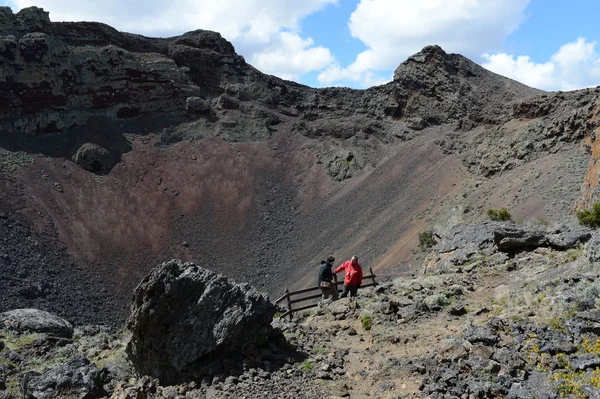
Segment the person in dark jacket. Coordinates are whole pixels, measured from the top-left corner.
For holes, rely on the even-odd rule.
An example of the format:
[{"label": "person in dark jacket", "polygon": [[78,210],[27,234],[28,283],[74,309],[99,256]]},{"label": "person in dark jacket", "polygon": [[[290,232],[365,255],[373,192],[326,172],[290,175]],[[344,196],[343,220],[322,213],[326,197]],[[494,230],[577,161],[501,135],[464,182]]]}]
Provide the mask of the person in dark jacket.
[{"label": "person in dark jacket", "polygon": [[321,261],[321,266],[318,277],[318,283],[322,293],[322,299],[323,301],[327,299],[331,296],[333,301],[337,300],[339,297],[339,295],[336,282],[335,275],[332,271],[332,267],[335,260],[334,256],[329,256],[326,261]]}]

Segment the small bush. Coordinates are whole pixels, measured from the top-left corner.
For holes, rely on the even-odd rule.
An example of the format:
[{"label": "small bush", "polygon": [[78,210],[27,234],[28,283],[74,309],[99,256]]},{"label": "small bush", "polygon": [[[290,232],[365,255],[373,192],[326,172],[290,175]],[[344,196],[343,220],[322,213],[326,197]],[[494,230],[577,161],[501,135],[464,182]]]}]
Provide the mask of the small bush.
[{"label": "small bush", "polygon": [[546,218],[542,217],[538,217],[537,222],[541,225],[547,227],[550,225],[550,221]]},{"label": "small bush", "polygon": [[421,231],[418,235],[419,241],[419,247],[424,250],[432,247],[437,244],[437,241],[434,234],[432,230],[427,230],[422,232]]},{"label": "small bush", "polygon": [[308,373],[312,372],[314,366],[312,362],[307,361],[300,364],[300,371],[303,373]]},{"label": "small bush", "polygon": [[568,249],[565,256],[564,263],[570,263],[575,261],[583,255],[583,246],[580,245],[579,247],[575,248]]},{"label": "small bush", "polygon": [[508,210],[506,208],[502,208],[498,210],[496,210],[489,208],[486,213],[489,218],[494,221],[507,221],[512,219],[512,217]]},{"label": "small bush", "polygon": [[574,299],[575,306],[577,310],[583,311],[592,309],[596,308],[600,301],[600,283],[590,283],[586,281],[582,281],[576,285],[573,291]]},{"label": "small bush", "polygon": [[594,203],[591,210],[585,210],[577,211],[576,214],[580,224],[587,227],[596,228],[600,226],[600,202]]},{"label": "small bush", "polygon": [[363,329],[367,330],[365,331],[370,331],[372,327],[372,318],[370,315],[366,315],[362,318],[361,322]]},{"label": "small bush", "polygon": [[312,354],[316,355],[319,354],[323,354],[328,352],[328,349],[324,347],[316,347],[312,349]]}]

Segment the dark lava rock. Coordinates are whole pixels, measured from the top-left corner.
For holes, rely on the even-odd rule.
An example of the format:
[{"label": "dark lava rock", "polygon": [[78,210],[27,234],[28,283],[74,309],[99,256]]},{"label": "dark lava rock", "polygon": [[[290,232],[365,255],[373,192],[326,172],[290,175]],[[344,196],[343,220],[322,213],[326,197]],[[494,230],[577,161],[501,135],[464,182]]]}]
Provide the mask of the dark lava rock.
[{"label": "dark lava rock", "polygon": [[522,382],[517,382],[513,383],[508,394],[507,399],[537,398],[542,399],[552,399],[557,398],[556,390],[553,387],[546,374],[545,373],[533,372],[528,379]]},{"label": "dark lava rock", "polygon": [[0,328],[15,331],[20,333],[29,332],[44,333],[65,338],[71,338],[73,334],[73,326],[67,321],[50,313],[36,309],[18,309],[0,313]]},{"label": "dark lava rock", "polygon": [[508,374],[514,377],[518,374],[518,371],[523,369],[525,365],[525,361],[521,357],[518,352],[511,348],[500,348],[493,353],[492,359],[496,361],[501,364]]},{"label": "dark lava rock", "polygon": [[494,243],[492,234],[498,226],[493,223],[482,223],[478,224],[467,224],[454,227],[434,248],[440,252],[449,252],[457,250],[464,250],[468,253],[474,253],[484,249],[493,247]]},{"label": "dark lava rock", "polygon": [[572,368],[576,370],[583,370],[595,368],[600,366],[600,357],[589,353],[585,353],[587,354],[575,355],[570,357],[570,363]]},{"label": "dark lava rock", "polygon": [[106,395],[102,387],[102,381],[99,370],[85,358],[77,358],[50,370],[39,376],[31,378],[24,383],[24,390],[23,394],[26,399],[50,399],[59,397],[63,397],[61,394],[73,395],[64,397],[99,398]]},{"label": "dark lava rock", "polygon": [[540,351],[542,353],[548,353],[553,356],[559,353],[564,353],[569,354],[577,352],[577,346],[572,343],[567,341],[565,337],[557,337],[549,342],[541,346]]},{"label": "dark lava rock", "polygon": [[90,143],[84,143],[72,157],[73,161],[87,170],[91,172],[108,171],[116,164],[117,160],[110,151],[96,144]]},{"label": "dark lava rock", "polygon": [[208,112],[211,108],[211,103],[209,100],[203,99],[199,97],[190,97],[186,99],[186,110],[191,113],[201,113]]},{"label": "dark lava rock", "polygon": [[519,250],[535,248],[543,246],[547,246],[548,242],[544,233],[539,231],[525,229],[525,228],[514,226],[505,226],[494,229],[493,236],[494,242],[500,251],[510,252],[514,252]]},{"label": "dark lava rock", "polygon": [[236,284],[225,277],[191,263],[172,260],[156,267],[140,284],[134,291],[133,302],[128,324],[133,336],[127,346],[127,352],[138,372],[158,378],[163,383],[171,383],[186,379],[209,358],[227,358],[227,354],[247,352],[266,342],[272,332],[271,322],[277,309],[265,296],[246,284]]},{"label": "dark lava rock", "polygon": [[451,307],[450,307],[448,311],[449,314],[455,316],[462,316],[467,314],[468,312],[466,308],[462,305],[455,305]]},{"label": "dark lava rock", "polygon": [[576,313],[576,317],[584,320],[593,322],[598,323],[600,323],[600,310],[587,310],[589,311],[578,312]]},{"label": "dark lava rock", "polygon": [[573,248],[580,244],[587,242],[592,236],[590,229],[579,228],[575,228],[570,230],[556,234],[551,234],[547,236],[548,243],[552,246],[558,249],[563,250]]},{"label": "dark lava rock", "polygon": [[470,350],[469,357],[466,363],[468,365],[475,371],[484,369],[490,362],[490,360],[493,354],[493,349],[487,346],[478,344],[472,346]]},{"label": "dark lava rock", "polygon": [[485,345],[492,346],[499,342],[499,337],[495,331],[486,326],[472,326],[467,328],[464,333],[465,339],[472,343],[481,343]]}]

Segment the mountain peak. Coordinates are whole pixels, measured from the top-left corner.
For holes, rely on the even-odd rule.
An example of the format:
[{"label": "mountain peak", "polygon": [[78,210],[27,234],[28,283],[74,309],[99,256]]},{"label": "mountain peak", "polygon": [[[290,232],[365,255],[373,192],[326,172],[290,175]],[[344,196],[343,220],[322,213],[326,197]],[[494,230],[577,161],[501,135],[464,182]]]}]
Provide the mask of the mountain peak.
[{"label": "mountain peak", "polygon": [[412,77],[417,77],[422,78],[421,74],[425,72],[430,78],[440,72],[448,76],[452,75],[468,77],[480,75],[486,71],[474,62],[458,54],[448,54],[439,45],[428,45],[419,52],[415,53],[397,67],[393,76],[395,81],[403,81]]}]

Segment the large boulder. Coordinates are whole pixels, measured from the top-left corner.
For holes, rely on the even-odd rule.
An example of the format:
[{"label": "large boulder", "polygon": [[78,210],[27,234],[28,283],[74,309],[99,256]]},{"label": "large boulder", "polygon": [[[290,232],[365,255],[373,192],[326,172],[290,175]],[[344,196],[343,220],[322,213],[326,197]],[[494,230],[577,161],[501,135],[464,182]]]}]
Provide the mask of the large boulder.
[{"label": "large boulder", "polygon": [[460,225],[453,228],[447,235],[442,238],[435,248],[438,252],[443,253],[459,250],[463,251],[469,255],[494,246],[493,237],[493,233],[499,226],[497,223],[481,223]]},{"label": "large boulder", "polygon": [[566,250],[575,247],[588,241],[592,236],[590,229],[578,227],[574,227],[564,231],[553,234],[549,234],[547,237],[548,242],[551,246],[556,248],[560,250]]},{"label": "large boulder", "polygon": [[267,297],[246,284],[237,284],[225,277],[191,263],[173,260],[157,266],[139,285],[134,292],[131,313],[127,325],[133,334],[127,346],[127,353],[133,364],[139,372],[159,379],[163,383],[174,383],[191,377],[206,363],[218,358],[248,352],[265,343],[272,334],[271,324],[276,308]]},{"label": "large boulder", "polygon": [[498,227],[493,233],[493,240],[499,250],[506,252],[514,252],[526,249],[534,249],[539,247],[548,246],[548,241],[545,232],[530,229],[523,227],[514,225]]},{"label": "large boulder", "polygon": [[25,381],[23,385],[23,395],[25,399],[43,399],[66,398],[88,398],[90,399],[104,397],[106,393],[103,389],[102,382],[101,373],[87,358],[77,358],[55,368],[48,370],[44,374],[32,377]]},{"label": "large boulder", "polygon": [[116,164],[117,160],[110,151],[94,143],[84,143],[77,151],[72,158],[73,161],[88,171],[93,172],[108,171]]},{"label": "large boulder", "polygon": [[21,333],[44,333],[58,337],[71,338],[73,334],[73,326],[67,321],[57,316],[42,310],[34,309],[18,309],[0,313],[0,330],[5,329]]}]

